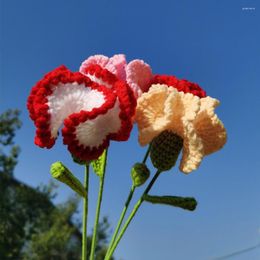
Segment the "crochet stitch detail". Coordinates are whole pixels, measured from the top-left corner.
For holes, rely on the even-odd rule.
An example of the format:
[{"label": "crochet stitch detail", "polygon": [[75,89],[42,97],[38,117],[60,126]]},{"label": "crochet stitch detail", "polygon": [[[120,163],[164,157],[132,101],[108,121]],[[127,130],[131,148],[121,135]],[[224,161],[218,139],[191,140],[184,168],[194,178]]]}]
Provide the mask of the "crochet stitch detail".
[{"label": "crochet stitch detail", "polygon": [[183,145],[183,141],[182,138],[170,131],[163,131],[160,135],[153,139],[152,143],[151,144],[150,156],[154,167],[158,169],[160,171],[166,171],[171,169],[175,164],[178,158],[178,157]]}]

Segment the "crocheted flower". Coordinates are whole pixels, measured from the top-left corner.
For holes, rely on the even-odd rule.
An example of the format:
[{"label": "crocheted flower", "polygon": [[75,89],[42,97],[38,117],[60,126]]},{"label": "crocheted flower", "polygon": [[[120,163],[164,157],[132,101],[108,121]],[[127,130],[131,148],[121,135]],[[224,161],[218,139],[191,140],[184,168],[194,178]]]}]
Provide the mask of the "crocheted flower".
[{"label": "crocheted flower", "polygon": [[[58,130],[63,126],[62,132],[64,144],[68,145],[68,150],[78,159],[87,161],[96,159],[101,155],[104,149],[108,147],[110,140],[124,141],[128,139],[132,128],[132,118],[135,112],[136,102],[130,87],[124,81],[120,80],[106,69],[102,69],[99,65],[93,65],[88,67],[89,75],[95,75],[96,79],[96,83],[89,77],[85,76],[79,72],[71,72],[64,65],[50,72],[34,86],[28,99],[27,105],[31,118],[34,122],[37,129],[36,131],[35,144],[41,147],[52,148],[58,135]],[[98,80],[106,84],[98,84]]]},{"label": "crocheted flower", "polygon": [[[122,54],[118,54],[110,58],[103,55],[97,55],[91,56],[83,62],[80,68],[80,72],[85,75],[89,76],[87,71],[90,65],[98,65],[106,69],[115,75],[120,79],[126,81],[133,91],[136,98],[138,98],[142,93],[147,91],[151,85],[151,81],[153,77],[152,71],[149,65],[142,60],[136,59],[127,64],[126,57]],[[91,79],[95,81],[92,77]],[[103,82],[98,82],[101,83]]]},{"label": "crocheted flower", "polygon": [[139,130],[139,141],[141,145],[149,144],[155,138],[165,131],[173,133],[182,138],[183,142],[183,152],[180,166],[180,170],[186,174],[198,168],[204,156],[212,153],[222,148],[226,141],[226,131],[222,123],[214,112],[214,109],[218,106],[219,101],[210,97],[199,98],[199,97],[190,93],[179,92],[176,88],[161,84],[156,84],[151,86],[148,92],[143,94],[138,100],[136,115],[136,120]]}]

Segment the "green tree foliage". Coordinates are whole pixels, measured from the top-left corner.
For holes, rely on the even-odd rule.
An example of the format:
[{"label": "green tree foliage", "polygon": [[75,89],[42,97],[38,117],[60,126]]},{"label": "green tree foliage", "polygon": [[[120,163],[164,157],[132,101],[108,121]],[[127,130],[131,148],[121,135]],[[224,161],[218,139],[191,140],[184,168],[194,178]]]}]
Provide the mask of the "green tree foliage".
[{"label": "green tree foliage", "polygon": [[[80,259],[81,255],[81,240],[80,223],[75,223],[73,219],[78,207],[79,198],[74,197],[59,205],[54,205],[51,200],[56,196],[55,191],[56,186],[52,183],[48,185],[35,189],[24,183],[14,177],[14,169],[16,165],[20,149],[14,142],[15,133],[21,126],[21,122],[19,119],[19,111],[15,110],[9,110],[0,115],[0,259],[3,260],[23,260],[27,259],[48,260],[75,260]],[[98,239],[98,243],[96,251],[96,260],[104,259],[108,235],[109,225],[106,217],[100,224]],[[91,242],[91,235],[88,239],[89,249]]]},{"label": "green tree foliage", "polygon": [[[78,198],[74,197],[75,198],[69,198],[66,202],[56,206],[52,205],[50,209],[40,211],[34,221],[27,224],[27,230],[33,227],[33,230],[29,230],[30,238],[26,240],[21,251],[22,259],[42,260],[47,259],[53,260],[56,259],[79,259],[81,250],[80,249],[81,234],[78,230],[78,226],[72,222],[72,218],[77,209],[78,203]],[[56,188],[51,182],[48,186],[44,186],[44,190],[41,189],[42,194],[44,194],[48,197],[54,197],[53,192]]]},{"label": "green tree foliage", "polygon": [[15,165],[16,166],[17,162],[17,158],[19,154],[20,150],[18,145],[14,145],[13,139],[15,135],[16,130],[20,128],[21,126],[21,121],[19,120],[19,116],[20,112],[17,110],[7,110],[7,111],[1,114],[0,117],[0,169],[1,177],[3,174],[7,175],[12,176]]},{"label": "green tree foliage", "polygon": [[14,168],[17,163],[17,159],[19,152],[19,147],[14,144],[13,139],[15,135],[15,131],[21,127],[21,123],[19,119],[19,111],[15,110],[9,110],[4,113],[0,115],[0,206],[1,204],[0,211],[0,259],[11,259],[18,256],[19,251],[22,246],[21,238],[25,235],[23,230],[23,226],[19,226],[19,222],[22,223],[22,215],[18,220],[15,214],[15,210],[19,210],[15,207],[15,201],[16,193],[11,187],[13,184],[18,187],[18,193],[20,193],[20,186],[18,182],[13,179],[13,172]]}]

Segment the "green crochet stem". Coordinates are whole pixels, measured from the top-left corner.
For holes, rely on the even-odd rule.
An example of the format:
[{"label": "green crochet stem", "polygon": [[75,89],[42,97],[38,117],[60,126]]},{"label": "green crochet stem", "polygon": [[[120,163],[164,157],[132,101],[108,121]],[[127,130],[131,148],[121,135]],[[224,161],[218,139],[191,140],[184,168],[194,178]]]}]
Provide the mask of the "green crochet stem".
[{"label": "green crochet stem", "polygon": [[[123,221],[126,213],[128,209],[130,203],[132,199],[133,195],[135,191],[136,186],[132,185],[132,186],[129,193],[123,209],[120,216],[118,223],[111,240],[107,250],[107,252],[109,252],[113,245],[121,227]],[[146,161],[149,155],[150,151],[150,144],[147,150],[143,159],[142,163],[146,163]]]},{"label": "green crochet stem", "polygon": [[149,155],[151,147],[151,145],[149,145],[143,160],[142,163],[146,163],[146,161]]},{"label": "green crochet stem", "polygon": [[99,219],[101,206],[103,193],[104,184],[105,176],[106,165],[107,155],[107,150],[105,150],[105,158],[104,162],[102,166],[102,174],[99,175],[99,191],[97,203],[96,213],[94,227],[92,240],[91,247],[90,260],[94,260],[95,254],[96,245],[97,239],[97,234]]},{"label": "green crochet stem", "polygon": [[82,231],[82,260],[87,260],[87,228],[88,210],[88,196],[89,178],[89,164],[86,164],[85,167],[85,173],[84,186],[86,193],[86,195],[84,199],[83,211],[83,215],[82,224],[83,222]]},{"label": "green crochet stem", "polygon": [[148,193],[159,176],[161,172],[162,171],[157,170],[156,174],[154,176],[143,193],[140,199],[138,200],[129,216],[124,225],[120,233],[113,244],[111,248],[107,253],[105,259],[106,260],[110,260],[115,250],[124,234],[128,227],[144,200],[144,196],[148,194]]},{"label": "green crochet stem", "polygon": [[123,221],[128,208],[131,200],[132,198],[136,187],[133,184],[132,186],[129,193],[128,197],[125,203],[125,205],[121,213],[117,226],[113,235],[111,241],[107,250],[108,253],[111,249],[115,241],[118,234]]}]

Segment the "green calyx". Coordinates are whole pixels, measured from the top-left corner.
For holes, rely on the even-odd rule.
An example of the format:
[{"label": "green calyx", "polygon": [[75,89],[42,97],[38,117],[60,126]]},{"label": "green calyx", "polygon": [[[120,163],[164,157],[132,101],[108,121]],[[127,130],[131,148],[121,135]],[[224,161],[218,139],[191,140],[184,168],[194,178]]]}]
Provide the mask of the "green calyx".
[{"label": "green calyx", "polygon": [[195,210],[197,205],[197,201],[193,198],[191,197],[187,197],[169,196],[158,196],[144,195],[143,197],[144,201],[146,201],[155,204],[161,204],[168,205],[181,208],[187,210],[191,211]]},{"label": "green calyx", "polygon": [[183,146],[183,141],[181,137],[170,131],[165,130],[167,131],[164,131],[159,135],[155,138],[153,140],[151,143],[150,157],[154,167],[161,171],[165,171],[169,170],[175,165],[181,150]]},{"label": "green calyx", "polygon": [[146,165],[147,164],[141,163],[137,163],[132,167],[131,172],[131,176],[133,183],[134,186],[137,187],[143,185],[149,177],[150,176],[150,172]]},{"label": "green calyx", "polygon": [[83,186],[79,180],[75,177],[67,167],[60,162],[56,162],[51,165],[50,172],[53,178],[54,178],[64,183],[81,196],[84,197],[86,197],[86,192]]},{"label": "green calyx", "polygon": [[91,162],[92,167],[94,172],[100,177],[104,174],[104,170],[106,166],[107,156],[107,149],[105,149],[101,156],[97,159]]},{"label": "green calyx", "polygon": [[74,162],[80,165],[88,165],[89,163],[89,161],[85,161],[78,158],[72,154],[71,155]]}]

